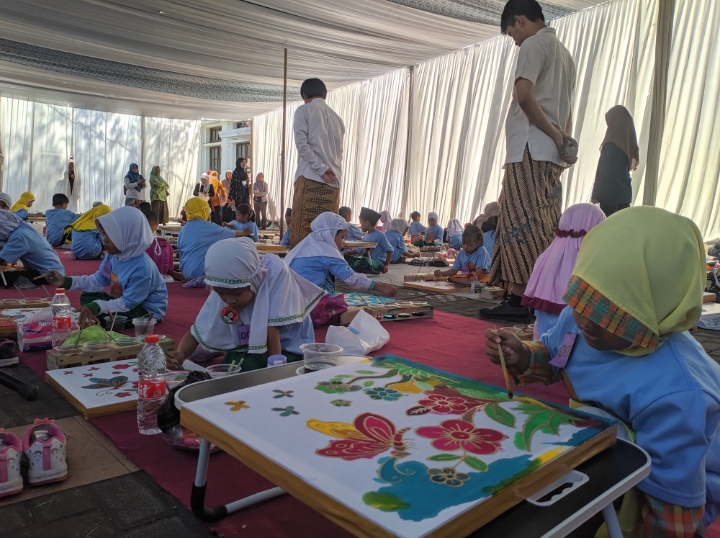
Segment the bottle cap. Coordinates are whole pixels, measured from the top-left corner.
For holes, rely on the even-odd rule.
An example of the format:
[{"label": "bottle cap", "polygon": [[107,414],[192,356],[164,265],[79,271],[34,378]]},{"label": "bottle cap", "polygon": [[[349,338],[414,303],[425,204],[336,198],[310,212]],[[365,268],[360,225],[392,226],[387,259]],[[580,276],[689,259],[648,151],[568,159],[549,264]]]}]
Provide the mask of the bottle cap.
[{"label": "bottle cap", "polygon": [[155,344],[159,343],[159,335],[149,335],[145,336],[145,343]]},{"label": "bottle cap", "polygon": [[56,294],[61,293],[65,293],[65,288],[56,288],[55,292]]}]

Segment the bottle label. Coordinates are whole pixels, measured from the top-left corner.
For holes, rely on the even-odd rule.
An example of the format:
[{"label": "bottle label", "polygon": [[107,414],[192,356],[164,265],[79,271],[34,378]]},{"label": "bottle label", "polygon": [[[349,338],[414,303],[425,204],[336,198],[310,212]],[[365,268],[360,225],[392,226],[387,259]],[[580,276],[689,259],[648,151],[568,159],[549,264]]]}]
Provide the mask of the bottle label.
[{"label": "bottle label", "polygon": [[163,397],[166,395],[166,383],[164,380],[140,379],[138,385],[138,397],[142,399],[155,399]]},{"label": "bottle label", "polygon": [[67,330],[71,329],[72,321],[71,317],[65,317],[57,316],[52,318],[52,326],[54,330]]}]

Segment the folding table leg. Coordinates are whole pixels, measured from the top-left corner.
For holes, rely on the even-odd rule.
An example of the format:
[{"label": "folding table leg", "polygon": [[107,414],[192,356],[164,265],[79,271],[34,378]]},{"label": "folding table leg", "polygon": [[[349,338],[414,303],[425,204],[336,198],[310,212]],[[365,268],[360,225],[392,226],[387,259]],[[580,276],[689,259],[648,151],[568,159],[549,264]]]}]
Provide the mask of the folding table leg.
[{"label": "folding table leg", "polygon": [[276,497],[285,493],[281,488],[273,488],[224,505],[213,507],[206,507],[205,502],[206,484],[210,453],[210,442],[202,438],[200,449],[195,479],[192,489],[191,496],[191,508],[194,514],[200,519],[207,522],[213,522],[222,519],[231,513],[260,502]]},{"label": "folding table leg", "polygon": [[607,527],[608,533],[610,538],[623,538],[623,536],[617,516],[613,503],[611,503],[604,508],[603,507],[602,513]]}]

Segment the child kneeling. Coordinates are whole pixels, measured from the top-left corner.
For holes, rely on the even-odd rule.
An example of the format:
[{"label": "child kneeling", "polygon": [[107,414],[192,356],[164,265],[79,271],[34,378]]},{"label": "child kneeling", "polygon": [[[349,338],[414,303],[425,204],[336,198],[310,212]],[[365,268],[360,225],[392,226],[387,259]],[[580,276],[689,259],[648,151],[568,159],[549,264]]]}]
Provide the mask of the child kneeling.
[{"label": "child kneeling", "polygon": [[224,362],[241,365],[242,372],[266,367],[268,355],[284,354],[289,362],[300,361],[302,357],[301,344],[314,342],[314,332],[310,312],[325,293],[321,289],[291,271],[285,262],[275,255],[269,254],[260,258],[252,240],[246,237],[219,241],[208,250],[205,263],[205,282],[212,290],[190,330],[182,339],[175,353],[169,354],[168,367],[177,368],[201,346],[200,352],[225,353]]},{"label": "child kneeling", "polygon": [[[702,309],[702,293],[705,282],[705,253],[701,235],[694,222],[661,209],[646,206],[623,210],[588,232],[582,243],[564,300],[567,304],[555,325],[537,341],[524,343],[507,330],[486,331],[486,348],[492,362],[499,362],[498,345],[502,345],[506,364],[525,382],[542,381],[549,384],[562,379],[573,401],[590,403],[616,418],[634,432],[636,444],[648,452],[652,461],[650,475],[636,486],[643,495],[642,520],[646,536],[683,537],[700,536],[716,517],[720,506],[720,438],[717,434],[720,417],[720,367],[687,331],[696,325]],[[559,368],[548,363],[567,344],[572,350]]]}]

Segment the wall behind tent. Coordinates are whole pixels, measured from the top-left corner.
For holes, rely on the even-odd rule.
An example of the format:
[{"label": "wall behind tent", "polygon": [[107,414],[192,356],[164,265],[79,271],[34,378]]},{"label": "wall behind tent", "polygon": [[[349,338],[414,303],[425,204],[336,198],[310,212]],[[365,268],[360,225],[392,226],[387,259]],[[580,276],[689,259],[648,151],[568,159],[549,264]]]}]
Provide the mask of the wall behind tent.
[{"label": "wall behind tent", "polygon": [[[52,195],[57,192],[63,192],[71,197],[71,209],[82,211],[90,209],[94,201],[102,201],[116,209],[124,204],[123,179],[131,163],[137,163],[146,179],[150,174],[151,163],[158,164],[163,168],[162,174],[171,186],[169,202],[171,216],[179,214],[182,201],[188,197],[194,183],[197,158],[199,121],[171,120],[110,113],[17,100],[3,97],[0,103],[0,141],[4,156],[4,167],[1,188],[15,199],[26,190],[32,191],[36,197],[35,208],[40,211],[50,208]],[[70,156],[74,157],[76,177],[72,196],[67,178],[67,164]]]}]

